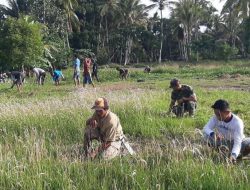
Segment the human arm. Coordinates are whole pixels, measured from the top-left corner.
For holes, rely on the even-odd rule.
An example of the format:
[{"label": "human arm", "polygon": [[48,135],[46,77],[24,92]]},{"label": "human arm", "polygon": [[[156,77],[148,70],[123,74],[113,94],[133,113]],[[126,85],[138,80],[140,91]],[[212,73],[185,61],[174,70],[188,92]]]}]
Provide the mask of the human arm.
[{"label": "human arm", "polygon": [[60,72],[60,75],[63,80],[64,78],[64,76],[62,72]]},{"label": "human arm", "polygon": [[88,126],[89,125],[94,128],[96,128],[98,123],[97,120],[97,116],[95,112],[92,116],[92,118],[91,116],[88,120],[87,118],[86,125]]},{"label": "human arm", "polygon": [[94,158],[100,153],[104,151],[110,147],[112,142],[113,142],[117,139],[115,139],[116,135],[116,131],[113,125],[111,125],[113,124],[109,125],[108,129],[104,132],[101,145],[97,147],[94,151],[90,153],[90,157],[93,158]]},{"label": "human arm", "polygon": [[168,110],[169,114],[171,112],[173,107],[175,104],[176,100],[171,99],[171,101],[169,107],[169,112]]},{"label": "human arm", "polygon": [[232,126],[235,128],[233,135],[233,142],[234,142],[232,150],[231,155],[235,154],[236,159],[237,158],[240,152],[241,148],[242,141],[244,137],[243,131],[244,127],[244,125],[242,121],[240,121],[234,124],[236,125]]},{"label": "human arm", "polygon": [[215,135],[214,129],[216,124],[216,120],[215,116],[213,116],[204,127],[203,130],[203,131],[207,136],[214,137]]},{"label": "human arm", "polygon": [[197,97],[195,93],[194,93],[188,97],[184,97],[182,98],[184,102],[185,101],[190,101],[197,102]]}]

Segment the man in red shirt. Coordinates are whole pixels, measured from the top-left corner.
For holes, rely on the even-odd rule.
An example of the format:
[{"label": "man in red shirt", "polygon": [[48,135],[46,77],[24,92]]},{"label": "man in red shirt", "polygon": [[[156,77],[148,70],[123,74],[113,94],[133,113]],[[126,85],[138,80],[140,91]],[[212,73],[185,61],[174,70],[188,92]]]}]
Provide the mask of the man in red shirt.
[{"label": "man in red shirt", "polygon": [[83,68],[83,87],[87,86],[85,85],[89,83],[90,84],[94,87],[95,87],[93,82],[92,80],[91,73],[90,69],[91,71],[91,65],[92,63],[91,58],[86,58],[84,59]]}]

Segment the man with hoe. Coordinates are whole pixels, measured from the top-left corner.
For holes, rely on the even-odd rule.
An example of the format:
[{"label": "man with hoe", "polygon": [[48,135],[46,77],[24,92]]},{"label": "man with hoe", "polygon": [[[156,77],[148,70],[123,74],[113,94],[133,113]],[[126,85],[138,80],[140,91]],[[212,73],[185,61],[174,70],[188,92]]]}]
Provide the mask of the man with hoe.
[{"label": "man with hoe", "polygon": [[250,152],[250,138],[245,138],[244,131],[244,126],[243,122],[239,117],[232,113],[230,109],[229,104],[226,100],[218,99],[212,106],[215,115],[211,118],[205,126],[203,130],[204,131],[205,139],[208,143],[208,145],[215,148],[219,148],[223,146],[230,150],[229,158],[232,163],[236,163],[236,159],[248,155]]},{"label": "man with hoe", "polygon": [[[181,84],[179,79],[178,79],[175,78],[170,81],[170,88],[174,89],[173,90],[171,94],[171,100],[169,108],[169,113],[173,112],[177,117],[183,117],[184,113],[187,112],[189,113],[189,116],[193,116],[195,111],[196,107],[197,98],[195,93],[193,91],[192,87],[191,87],[187,85]],[[177,101],[177,106],[176,104]]]},{"label": "man with hoe", "polygon": [[[86,126],[84,133],[84,145],[85,155],[89,158],[94,158],[98,156],[102,157],[104,160],[108,160],[120,155],[123,136],[124,138],[122,127],[119,120],[118,116],[110,111],[109,108],[108,102],[105,98],[101,97],[96,100],[92,108],[95,110],[93,116],[86,121]],[[95,139],[101,142],[101,145],[96,149],[91,151],[91,141]]]}]

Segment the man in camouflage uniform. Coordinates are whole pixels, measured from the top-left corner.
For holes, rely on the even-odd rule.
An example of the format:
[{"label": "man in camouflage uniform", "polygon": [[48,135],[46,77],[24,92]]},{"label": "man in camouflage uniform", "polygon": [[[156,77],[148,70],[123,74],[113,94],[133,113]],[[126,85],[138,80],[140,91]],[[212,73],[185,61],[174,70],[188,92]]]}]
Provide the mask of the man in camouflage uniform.
[{"label": "man in camouflage uniform", "polygon": [[[110,111],[108,103],[105,98],[98,98],[95,102],[94,106],[92,107],[95,111],[92,117],[87,120],[86,123],[87,127],[85,128],[84,137],[84,148],[86,157],[94,158],[97,156],[101,156],[103,159],[108,160],[120,155],[121,147],[122,143],[121,139],[123,138],[123,131],[118,116]],[[95,139],[101,142],[101,145],[95,150],[91,150],[91,141]]]},{"label": "man in camouflage uniform", "polygon": [[[196,104],[197,100],[195,93],[193,91],[192,87],[188,86],[189,85],[180,84],[180,81],[177,79],[175,78],[170,81],[170,88],[174,89],[173,90],[171,96],[171,102],[169,108],[169,112],[173,112],[177,117],[183,117],[184,113],[187,112],[189,113],[189,116],[193,116],[196,108]],[[177,101],[177,105],[175,105],[176,103]]]}]

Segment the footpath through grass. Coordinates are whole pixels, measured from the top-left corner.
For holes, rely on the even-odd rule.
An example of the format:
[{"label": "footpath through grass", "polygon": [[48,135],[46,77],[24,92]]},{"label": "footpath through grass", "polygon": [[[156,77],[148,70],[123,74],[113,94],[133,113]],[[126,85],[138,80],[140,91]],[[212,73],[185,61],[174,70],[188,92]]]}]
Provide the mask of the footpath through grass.
[{"label": "footpath through grass", "polygon": [[[250,119],[248,106],[250,102],[248,85],[250,80],[248,67],[245,67],[246,63],[242,63],[244,69],[230,64],[220,66],[216,65],[205,66],[201,65],[179,68],[175,65],[154,67],[151,74],[143,73],[143,69],[137,68],[130,68],[130,77],[128,81],[119,81],[117,71],[111,68],[99,70],[102,83],[97,83],[96,90],[90,86],[85,89],[73,87],[72,70],[64,71],[67,80],[62,82],[61,86],[55,87],[50,79],[47,79],[45,86],[36,86],[30,78],[25,85],[23,92],[17,94],[16,89],[8,89],[11,84],[0,84],[0,121],[0,189],[223,189],[248,189],[250,176],[249,165],[248,161],[241,162],[236,165],[230,165],[227,160],[203,144],[199,132],[213,113],[210,107],[215,100],[221,98],[227,99],[231,104],[232,110],[244,120],[247,135],[250,131]],[[100,96],[105,96],[110,102],[111,110],[119,116],[125,132],[138,152],[138,157],[124,157],[105,162],[100,160],[90,161],[84,160],[82,147],[84,123],[88,117],[92,115],[91,107],[95,99]],[[193,86],[198,97],[198,111],[195,118],[185,118],[179,119],[165,115],[169,104],[170,98],[169,80],[173,77],[179,77],[182,82]],[[142,78],[145,82],[136,82]]]}]

